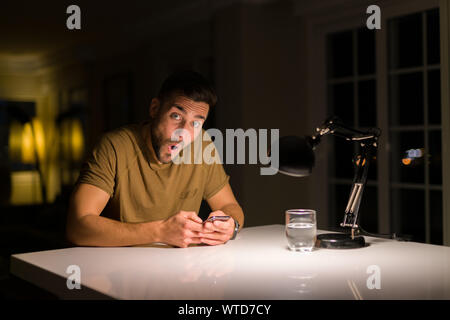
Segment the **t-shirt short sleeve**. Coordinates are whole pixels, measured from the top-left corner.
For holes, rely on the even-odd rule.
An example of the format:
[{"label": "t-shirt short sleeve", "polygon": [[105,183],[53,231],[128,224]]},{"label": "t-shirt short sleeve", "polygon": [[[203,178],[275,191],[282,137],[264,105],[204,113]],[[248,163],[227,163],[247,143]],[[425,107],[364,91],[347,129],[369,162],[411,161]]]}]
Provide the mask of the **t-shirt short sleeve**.
[{"label": "t-shirt short sleeve", "polygon": [[84,183],[93,185],[101,189],[106,192],[112,197],[114,192],[116,172],[116,167],[117,157],[115,149],[110,139],[107,135],[104,135],[94,147],[93,149],[82,166],[79,177],[76,184]]}]

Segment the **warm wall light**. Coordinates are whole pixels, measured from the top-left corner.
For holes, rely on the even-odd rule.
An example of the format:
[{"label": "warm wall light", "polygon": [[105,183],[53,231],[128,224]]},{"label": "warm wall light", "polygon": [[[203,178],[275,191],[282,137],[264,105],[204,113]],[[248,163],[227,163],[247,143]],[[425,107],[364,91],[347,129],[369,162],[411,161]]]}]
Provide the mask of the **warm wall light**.
[{"label": "warm wall light", "polygon": [[35,118],[30,122],[25,123],[22,128],[20,149],[21,147],[21,162],[27,164],[36,164],[36,156],[39,157],[39,161],[42,163],[45,159],[45,141],[43,129],[41,122]]},{"label": "warm wall light", "polygon": [[81,161],[84,153],[84,137],[82,125],[80,119],[74,118],[63,121],[61,125],[61,130],[60,134],[62,146],[63,155],[65,160],[75,163]]},{"label": "warm wall light", "polygon": [[86,106],[83,104],[72,103],[69,109],[64,111],[57,116],[55,120],[56,127],[59,133],[58,137],[59,147],[60,170],[62,187],[65,188],[73,185],[79,173],[79,168],[84,156],[85,146],[85,126],[84,121],[86,114]]},{"label": "warm wall light", "polygon": [[35,151],[35,146],[31,123],[27,123],[23,125],[21,138],[21,162],[27,164],[33,164],[36,162]]},{"label": "warm wall light", "polygon": [[36,166],[40,180],[40,185],[42,194],[42,198],[45,203],[46,199],[46,190],[41,166],[46,157],[46,153],[45,138],[42,123],[36,118],[31,119],[23,117],[17,117],[18,120],[13,120],[10,126],[9,145],[9,155],[11,160],[25,164],[32,164]]},{"label": "warm wall light", "polygon": [[72,152],[72,156],[74,161],[77,162],[81,161],[84,153],[84,138],[82,126],[81,121],[78,119],[74,119],[72,122],[71,130],[72,132],[71,136]]},{"label": "warm wall light", "polygon": [[32,128],[34,131],[34,142],[37,153],[38,156],[40,161],[45,161],[46,157],[46,150],[45,137],[42,123],[39,119],[35,118],[33,118],[32,123]]},{"label": "warm wall light", "polygon": [[36,160],[35,151],[35,140],[33,134],[31,123],[27,122],[23,124],[14,120],[10,126],[9,143],[9,156],[12,161],[14,161],[26,164],[35,164]]}]

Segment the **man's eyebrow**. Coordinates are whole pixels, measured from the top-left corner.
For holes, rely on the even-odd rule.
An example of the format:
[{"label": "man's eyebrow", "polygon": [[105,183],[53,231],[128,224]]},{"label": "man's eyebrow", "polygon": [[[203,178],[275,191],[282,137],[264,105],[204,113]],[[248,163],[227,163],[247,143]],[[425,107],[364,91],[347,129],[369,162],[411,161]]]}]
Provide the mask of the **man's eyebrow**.
[{"label": "man's eyebrow", "polygon": [[205,120],[207,119],[203,116],[199,115],[195,115],[194,118],[203,119],[201,120]]},{"label": "man's eyebrow", "polygon": [[[181,111],[185,114],[188,112],[181,106],[176,104],[174,104],[174,108],[175,107]],[[201,120],[206,120],[206,118],[204,116],[200,115],[195,115],[194,118],[203,119]]]},{"label": "man's eyebrow", "polygon": [[176,104],[174,104],[174,108],[175,107],[184,113],[187,113],[185,109],[183,107]]}]

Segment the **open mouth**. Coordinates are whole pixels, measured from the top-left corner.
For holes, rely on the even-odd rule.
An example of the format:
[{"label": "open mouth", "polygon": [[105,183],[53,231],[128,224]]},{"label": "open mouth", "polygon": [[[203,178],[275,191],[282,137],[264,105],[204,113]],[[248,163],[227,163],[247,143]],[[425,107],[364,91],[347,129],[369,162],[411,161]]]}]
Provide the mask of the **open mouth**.
[{"label": "open mouth", "polygon": [[171,152],[177,151],[181,146],[181,143],[172,143],[174,144],[170,144],[168,147],[168,151]]}]

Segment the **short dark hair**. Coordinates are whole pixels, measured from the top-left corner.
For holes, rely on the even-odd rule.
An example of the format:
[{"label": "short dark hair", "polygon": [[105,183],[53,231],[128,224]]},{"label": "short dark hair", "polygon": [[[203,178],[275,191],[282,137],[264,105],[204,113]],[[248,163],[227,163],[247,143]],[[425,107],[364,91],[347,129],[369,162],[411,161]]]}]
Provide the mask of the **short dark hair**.
[{"label": "short dark hair", "polygon": [[214,107],[217,102],[217,96],[215,91],[211,84],[199,73],[192,71],[177,71],[169,76],[163,83],[158,94],[158,98],[162,105],[175,94],[179,94],[197,102],[204,102],[208,104],[210,108]]}]

